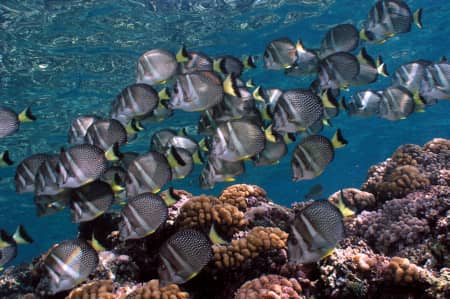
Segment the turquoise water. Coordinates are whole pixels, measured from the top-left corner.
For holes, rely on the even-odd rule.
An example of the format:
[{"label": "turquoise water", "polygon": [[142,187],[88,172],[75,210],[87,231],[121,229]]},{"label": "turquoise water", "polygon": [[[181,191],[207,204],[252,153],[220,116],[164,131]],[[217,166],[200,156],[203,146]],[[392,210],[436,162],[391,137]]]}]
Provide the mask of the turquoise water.
[{"label": "turquoise water", "polygon": [[[328,28],[340,23],[359,25],[366,15],[374,1],[331,0],[267,1],[162,1],[126,0],[116,1],[15,1],[3,0],[0,4],[0,103],[19,111],[29,105],[39,120],[32,124],[24,124],[18,133],[0,140],[0,151],[8,149],[15,161],[19,162],[30,154],[41,152],[57,152],[67,141],[67,133],[71,119],[83,114],[92,113],[106,116],[112,99],[125,87],[134,82],[136,62],[141,53],[153,48],[165,48],[175,52],[184,43],[188,49],[202,51],[211,56],[226,54],[239,56],[246,54],[262,54],[267,43],[272,39],[286,36],[294,40],[301,38],[308,47],[318,47],[321,39]],[[337,127],[341,128],[350,145],[336,152],[335,159],[319,178],[309,181],[291,182],[290,153],[276,166],[255,168],[248,164],[246,173],[237,178],[238,183],[259,184],[274,201],[286,205],[302,199],[312,185],[320,183],[325,187],[324,196],[344,187],[360,187],[370,166],[387,158],[400,144],[411,143],[422,144],[434,137],[450,137],[450,101],[440,101],[437,105],[429,107],[426,112],[413,114],[405,120],[393,122],[376,118],[350,118],[343,112],[333,122],[335,128],[326,128],[322,134],[331,137]],[[43,218],[36,217],[32,194],[16,195],[13,180],[15,167],[0,168],[0,226],[11,232],[22,222],[36,241],[33,245],[19,247],[19,254],[14,263],[27,260],[47,250],[52,244],[61,240],[76,237],[76,226],[71,223],[68,211]],[[443,0],[407,1],[413,10],[422,6],[424,29],[420,30],[414,27],[410,33],[402,34],[381,45],[369,45],[367,49],[371,55],[382,54],[391,74],[402,63],[421,58],[437,61],[442,55],[450,56],[448,47],[450,2]],[[285,77],[281,72],[265,70],[261,68],[244,73],[244,78],[251,78],[265,87],[295,88],[308,86],[313,77]],[[186,127],[193,132],[199,115],[176,111],[175,115],[165,122],[147,126],[146,130],[127,149],[143,152],[147,150],[152,132],[161,127]],[[183,181],[175,181],[172,185],[195,194],[204,193],[218,194],[228,184],[217,184],[215,189],[207,192],[197,187],[198,169]],[[370,87],[375,89],[390,85],[390,78],[382,78]],[[189,2],[204,4],[190,7]],[[235,8],[232,3],[241,3]]]}]

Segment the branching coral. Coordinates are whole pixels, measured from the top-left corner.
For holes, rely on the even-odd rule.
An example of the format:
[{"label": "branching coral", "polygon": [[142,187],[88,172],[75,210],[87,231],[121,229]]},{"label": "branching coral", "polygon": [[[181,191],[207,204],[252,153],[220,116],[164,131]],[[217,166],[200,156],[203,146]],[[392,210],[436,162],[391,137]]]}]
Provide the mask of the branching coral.
[{"label": "branching coral", "polygon": [[264,275],[260,277],[249,281],[248,281],[242,285],[239,289],[236,294],[235,299],[258,299],[262,298],[273,299],[285,299],[283,298],[297,299],[306,298],[301,295],[302,290],[301,286],[298,281],[294,278],[289,279],[285,277],[278,275]]},{"label": "branching coral", "polygon": [[388,198],[401,197],[415,190],[422,189],[430,185],[430,183],[427,177],[422,174],[419,169],[413,166],[409,165],[404,165],[398,167],[394,169],[392,173],[388,175],[385,179],[378,187],[378,193]]},{"label": "branching coral", "polygon": [[258,205],[262,202],[267,202],[266,195],[266,191],[260,187],[255,185],[237,184],[225,188],[219,198],[220,201],[234,205],[242,211],[244,211],[249,207]]},{"label": "branching coral", "polygon": [[113,281],[109,280],[98,280],[80,286],[72,290],[66,298],[67,299],[84,299],[88,298],[91,299],[114,299],[115,295],[112,293],[113,289]]},{"label": "branching coral", "polygon": [[175,284],[171,284],[163,287],[159,285],[159,280],[154,279],[149,281],[148,283],[143,286],[138,288],[131,293],[125,296],[122,296],[118,299],[186,299],[190,298],[189,293],[181,291],[178,285]]},{"label": "branching coral", "polygon": [[[364,210],[370,210],[376,207],[377,203],[375,197],[372,193],[367,192],[354,188],[348,188],[341,190],[345,198],[344,202],[348,207],[352,209],[356,209],[358,212]],[[338,206],[339,199],[341,195],[341,191],[337,191],[327,199],[332,203]]]},{"label": "branching coral", "polygon": [[255,227],[244,237],[237,239],[233,239],[229,245],[213,245],[214,258],[213,258],[215,266],[220,269],[229,268],[234,268],[239,266],[247,260],[254,258],[266,251],[285,248],[288,236],[289,235],[278,228],[268,227]]}]

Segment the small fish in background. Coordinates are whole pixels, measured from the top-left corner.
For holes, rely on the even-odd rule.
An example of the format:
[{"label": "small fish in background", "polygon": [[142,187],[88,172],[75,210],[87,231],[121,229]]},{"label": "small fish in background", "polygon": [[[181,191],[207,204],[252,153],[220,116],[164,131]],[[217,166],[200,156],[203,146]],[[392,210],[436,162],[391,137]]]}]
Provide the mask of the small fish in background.
[{"label": "small fish in background", "polygon": [[6,150],[0,153],[0,167],[5,167],[10,166],[14,164],[14,162],[10,157],[9,152],[10,151]]},{"label": "small fish in background", "polygon": [[176,232],[163,244],[159,250],[159,255],[161,262],[158,268],[159,279],[163,285],[172,284],[172,283],[181,284],[186,282],[196,276],[211,259],[213,255],[213,253],[210,240],[201,232],[189,229]]},{"label": "small fish in background", "polygon": [[229,55],[223,55],[225,56],[220,56],[215,58],[213,62],[213,70],[217,73],[221,74],[225,76],[232,74],[235,78],[240,77],[245,67],[243,62],[237,58],[233,56]]},{"label": "small fish in background", "polygon": [[379,114],[379,108],[381,100],[381,94],[375,91],[369,90],[364,90],[366,91],[361,91],[354,94],[352,96],[348,102],[346,102],[344,97],[341,101],[341,105],[343,109],[347,111],[349,116],[366,117],[374,116]]},{"label": "small fish in background", "polygon": [[27,108],[18,114],[10,108],[6,107],[0,107],[0,138],[3,138],[14,133],[19,130],[20,123],[27,122],[32,122],[36,120],[36,117],[32,113],[30,107]]},{"label": "small fish in background", "polygon": [[216,182],[230,182],[235,181],[235,177],[244,173],[245,171],[245,163],[241,160],[232,162],[209,156],[207,161],[199,176],[200,187],[203,189],[210,189],[214,188]]},{"label": "small fish in background", "polygon": [[62,291],[69,290],[80,284],[87,279],[90,274],[97,268],[99,261],[98,253],[96,251],[88,242],[80,239],[74,240],[66,240],[54,245],[49,251],[44,260],[44,266],[47,272],[47,277],[49,280],[49,286],[47,292],[49,295],[53,295]]},{"label": "small fish in background", "polygon": [[309,189],[309,191],[304,196],[304,198],[308,200],[320,197],[324,190],[323,186],[319,183],[314,185]]},{"label": "small fish in background", "polygon": [[339,52],[351,52],[357,48],[359,44],[359,33],[356,27],[351,24],[340,24],[335,26],[328,30],[321,42],[320,53],[320,57],[324,58],[332,54]]},{"label": "small fish in background", "polygon": [[160,196],[149,192],[145,192],[133,197],[129,197],[127,204],[121,209],[121,222],[119,223],[120,239],[123,240],[143,238],[155,232],[166,220],[168,216],[168,209],[166,204]]},{"label": "small fish in background", "polygon": [[175,56],[171,53],[165,50],[161,49],[153,49],[146,52],[139,58],[137,66],[137,74],[136,83],[142,83],[150,85],[154,85],[163,83],[168,80],[169,80],[176,74],[178,67],[178,63]]},{"label": "small fish in background", "polygon": [[326,137],[319,135],[310,135],[300,141],[296,146],[292,155],[291,165],[292,173],[292,180],[296,182],[301,180],[312,179],[320,175],[324,170],[332,161],[334,158],[334,149],[345,146],[347,142],[343,137],[339,128],[333,137],[331,141]]},{"label": "small fish in background", "polygon": [[14,234],[10,235],[4,230],[0,228],[0,271],[3,271],[3,266],[12,261],[17,255],[18,248],[17,244],[29,244],[34,242],[33,240],[25,230],[23,226],[19,225]]},{"label": "small fish in background", "polygon": [[255,155],[263,150],[265,139],[264,132],[256,125],[248,121],[237,120],[235,121],[230,121],[219,125],[212,139],[212,144],[211,155],[220,159],[232,162],[247,159]]},{"label": "small fish in background", "polygon": [[275,104],[273,115],[273,124],[272,129],[282,135],[285,133],[295,133],[299,131],[304,130],[323,117],[323,106],[320,98],[309,90],[296,89],[292,90],[284,91],[282,95]]},{"label": "small fish in background", "polygon": [[391,86],[381,91],[381,99],[379,107],[379,117],[390,120],[397,120],[404,119],[414,112],[414,110],[417,106],[420,107],[424,105],[423,99],[417,94],[415,95],[405,88],[400,86],[396,87]]},{"label": "small fish in background", "polygon": [[79,223],[93,220],[108,211],[114,201],[114,193],[110,185],[101,181],[97,180],[72,190],[70,194],[70,207],[72,222]]},{"label": "small fish in background", "polygon": [[118,153],[113,149],[111,152],[105,152],[101,149],[93,145],[87,144],[73,146],[67,149],[62,148],[59,157],[59,162],[57,167],[58,177],[58,183],[61,188],[76,188],[93,181],[99,178],[106,170],[108,166],[108,158],[116,161]]},{"label": "small fish in background", "polygon": [[103,119],[101,120],[96,120],[88,129],[85,136],[85,143],[88,144],[94,145],[103,150],[106,151],[116,144],[119,146],[126,144],[127,140],[127,132],[124,126],[118,121],[114,119]]},{"label": "small fish in background", "polygon": [[336,89],[343,89],[347,88],[352,81],[356,78],[360,71],[360,66],[357,58],[353,54],[345,52],[338,52],[325,57],[321,62],[319,68],[319,80],[320,86],[322,90],[327,88]]},{"label": "small fish in background", "polygon": [[59,187],[58,181],[58,177],[57,168],[59,161],[59,155],[55,154],[50,157],[42,162],[39,167],[35,175],[35,186],[34,191],[36,196],[45,195],[55,195],[65,190]]},{"label": "small fish in background", "polygon": [[411,24],[415,23],[419,29],[423,27],[421,19],[422,17],[422,9],[419,9],[413,14],[407,4],[401,0],[382,0],[376,2],[371,8],[367,17],[363,28],[360,33],[360,38],[368,42],[383,43],[389,38],[401,33],[405,33],[411,31]]},{"label": "small fish in background", "polygon": [[68,142],[73,145],[82,144],[84,144],[85,140],[85,136],[88,129],[94,122],[100,119],[100,117],[93,115],[82,115],[72,120],[71,125],[69,129],[69,133]]},{"label": "small fish in background", "polygon": [[153,151],[140,155],[131,162],[127,170],[128,175],[126,185],[127,197],[133,197],[145,192],[157,193],[165,185],[172,179],[172,173],[171,168],[167,160],[163,154]]},{"label": "small fish in background", "polygon": [[264,63],[266,69],[275,70],[286,69],[292,67],[296,61],[297,57],[296,48],[294,43],[288,38],[280,38],[271,41],[266,47],[263,57]]},{"label": "small fish in background", "polygon": [[314,74],[318,72],[320,59],[319,58],[319,50],[305,48],[302,41],[298,40],[296,44],[296,48],[297,58],[295,62],[292,67],[285,69],[285,75],[303,75]]},{"label": "small fish in background", "polygon": [[160,100],[158,93],[153,87],[145,84],[132,84],[121,91],[116,97],[111,104],[110,117],[119,121],[125,126],[133,119],[137,119],[139,120],[143,119],[151,114],[155,108],[157,108]]},{"label": "small fish in background", "polygon": [[171,94],[171,97],[169,101],[169,107],[173,109],[179,109],[190,112],[195,111],[201,111],[210,108],[223,100],[224,90],[222,86],[222,82],[218,75],[213,72],[203,71],[198,71],[196,72],[190,73],[178,76],[175,81]]},{"label": "small fish in background", "polygon": [[367,52],[365,48],[362,48],[358,54],[357,53],[357,57],[360,67],[359,73],[350,83],[351,86],[357,86],[366,85],[375,82],[378,78],[378,74],[388,78],[389,75],[387,71],[386,66],[382,60],[381,56],[378,56],[377,60],[374,60]]},{"label": "small fish in background", "polygon": [[317,200],[299,212],[295,217],[291,226],[291,230],[288,241],[288,249],[289,261],[293,263],[300,264],[314,263],[332,254],[338,242],[343,239],[345,234],[342,214],[337,208],[326,200]]},{"label": "small fish in background", "polygon": [[51,160],[52,156],[48,154],[35,154],[26,158],[19,163],[16,169],[14,180],[15,184],[15,188],[17,193],[22,193],[35,192],[35,185],[36,175],[42,163],[46,160]]},{"label": "small fish in background", "polygon": [[54,195],[34,195],[34,202],[36,209],[36,216],[41,217],[52,215],[61,211],[69,204],[70,199],[70,195],[71,189],[63,189],[61,192]]},{"label": "small fish in background", "polygon": [[195,51],[188,51],[184,45],[183,45],[177,53],[176,58],[179,64],[178,74],[185,74],[194,72],[199,71],[213,71],[213,60],[205,54],[201,52]]}]

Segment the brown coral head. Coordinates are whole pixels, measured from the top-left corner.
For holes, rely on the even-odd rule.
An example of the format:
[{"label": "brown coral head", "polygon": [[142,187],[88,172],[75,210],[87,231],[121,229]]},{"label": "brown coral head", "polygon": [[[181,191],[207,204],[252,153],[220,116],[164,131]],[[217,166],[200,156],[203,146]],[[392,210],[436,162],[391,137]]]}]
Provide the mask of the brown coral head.
[{"label": "brown coral head", "polygon": [[225,188],[219,198],[222,202],[231,204],[235,206],[242,211],[245,211],[248,206],[250,207],[259,205],[260,202],[267,202],[266,195],[266,191],[260,187],[256,185],[240,184],[236,184]]},{"label": "brown coral head", "polygon": [[294,299],[298,299],[305,298],[301,295],[302,289],[300,283],[294,278],[289,279],[285,277],[278,275],[274,275],[264,275],[258,278],[248,281],[241,286],[236,293],[235,299],[259,299],[263,298],[278,299],[289,298]]}]

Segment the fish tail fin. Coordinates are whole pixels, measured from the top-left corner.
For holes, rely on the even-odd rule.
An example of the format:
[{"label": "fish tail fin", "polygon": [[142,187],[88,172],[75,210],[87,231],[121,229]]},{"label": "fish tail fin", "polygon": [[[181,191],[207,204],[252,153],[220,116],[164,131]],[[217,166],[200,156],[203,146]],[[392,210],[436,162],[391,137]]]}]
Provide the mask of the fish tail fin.
[{"label": "fish tail fin", "polygon": [[218,73],[223,73],[222,70],[221,65],[221,61],[222,63],[223,58],[218,58],[220,59],[214,59],[213,62],[213,71],[214,71]]},{"label": "fish tail fin", "polygon": [[205,161],[199,150],[198,150],[192,155],[194,164],[202,165],[206,162]]},{"label": "fish tail fin", "polygon": [[274,143],[276,142],[276,136],[273,134],[272,125],[271,123],[267,128],[264,129],[264,133],[267,141]]},{"label": "fish tail fin", "polygon": [[209,238],[214,245],[221,245],[228,244],[228,242],[226,241],[221,237],[220,236],[215,229],[214,223],[213,225],[212,223],[209,233]]},{"label": "fish tail fin", "polygon": [[378,74],[379,74],[385,77],[388,77],[389,75],[386,65],[383,61],[381,56],[377,56],[376,63],[377,70]]},{"label": "fish tail fin", "polygon": [[339,107],[344,110],[348,110],[348,105],[347,107],[345,96],[343,96],[340,101],[339,103]]},{"label": "fish tail fin", "polygon": [[333,96],[331,92],[331,89],[327,88],[321,95],[321,99],[322,103],[325,108],[338,109],[339,107],[339,105],[335,98]]},{"label": "fish tail fin", "polygon": [[260,111],[262,119],[264,120],[271,121],[273,118],[273,114],[269,106],[270,105],[265,104],[261,111]]},{"label": "fish tail fin", "polygon": [[234,182],[236,179],[234,177],[228,176],[229,177],[225,177],[224,180],[226,182]]},{"label": "fish tail fin", "polygon": [[166,87],[162,89],[158,92],[158,94],[160,101],[170,100],[170,95],[171,97],[169,89]]},{"label": "fish tail fin", "polygon": [[173,205],[180,200],[181,197],[174,192],[174,188],[172,187],[170,187],[166,193],[165,197],[163,199],[167,206],[169,207]]},{"label": "fish tail fin", "polygon": [[365,47],[363,47],[357,55],[358,62],[362,63],[363,64],[367,64],[370,59],[371,61],[371,58],[367,51]]},{"label": "fish tail fin", "polygon": [[256,68],[256,62],[254,56],[250,55],[248,55],[243,57],[243,64],[245,68]]},{"label": "fish tail fin", "polygon": [[338,148],[343,147],[348,144],[348,141],[344,138],[340,129],[337,129],[337,130],[333,137],[331,141],[334,148]]},{"label": "fish tail fin", "polygon": [[130,134],[135,134],[143,130],[144,130],[144,128],[139,121],[134,118],[129,122],[128,122],[126,126],[125,127],[127,133]]},{"label": "fish tail fin", "polygon": [[415,111],[418,112],[425,112],[424,108],[423,108],[426,104],[426,103],[425,99],[421,96],[418,90],[415,90],[413,93],[413,97],[415,105]]},{"label": "fish tail fin", "polygon": [[90,240],[91,245],[97,252],[106,251],[106,249],[95,237],[94,233],[92,233],[91,242]]},{"label": "fish tail fin", "polygon": [[13,238],[17,244],[29,244],[34,242],[33,240],[27,232],[26,232],[24,227],[20,224],[17,228],[14,234],[13,233]]},{"label": "fish tail fin", "polygon": [[178,52],[177,51],[176,58],[177,62],[187,62],[189,59],[189,55],[186,49],[185,45],[182,45]]},{"label": "fish tail fin", "polygon": [[330,127],[332,127],[333,126],[330,120],[328,119],[323,119],[322,121],[323,125]]},{"label": "fish tail fin", "polygon": [[365,29],[364,28],[362,29],[361,30],[359,34],[360,39],[365,40],[363,41],[367,41],[370,39],[367,37],[367,33]]},{"label": "fish tail fin", "polygon": [[423,29],[422,16],[423,9],[421,8],[414,12],[413,17],[414,22],[419,29]]},{"label": "fish tail fin", "polygon": [[341,188],[338,202],[338,206],[337,206],[339,210],[344,217],[347,217],[355,215],[355,213],[352,209],[348,208],[344,201],[345,201],[345,197],[343,193],[343,191]]},{"label": "fish tail fin", "polygon": [[303,43],[300,39],[298,39],[295,46],[296,47],[296,51],[299,52],[305,52],[305,49]]},{"label": "fish tail fin", "polygon": [[33,115],[30,107],[25,108],[23,111],[19,113],[18,118],[20,122],[32,122],[36,120],[37,118]]},{"label": "fish tail fin", "polygon": [[205,151],[203,152],[208,152],[209,150],[207,146],[206,140],[207,139],[203,138],[198,142],[198,144],[201,150]]},{"label": "fish tail fin", "polygon": [[111,147],[106,150],[105,155],[106,159],[109,161],[116,161],[120,160],[123,156],[124,155],[120,152],[118,143],[116,141]]},{"label": "fish tail fin", "polygon": [[117,194],[123,192],[125,189],[125,187],[123,187],[123,183],[121,178],[120,177],[116,172],[114,176],[114,177],[111,183],[111,188],[115,194]]},{"label": "fish tail fin", "polygon": [[238,88],[235,76],[233,74],[229,74],[224,81],[223,84],[224,91],[228,94],[232,96],[238,97],[242,96],[240,94],[239,88]]},{"label": "fish tail fin", "polygon": [[185,127],[181,128],[177,133],[177,136],[181,136],[184,137],[188,136],[188,135],[187,131]]},{"label": "fish tail fin", "polygon": [[292,143],[296,141],[296,137],[294,133],[288,133],[283,135],[283,139],[286,144],[288,144]]},{"label": "fish tail fin", "polygon": [[255,86],[254,81],[253,83],[253,79],[249,79],[249,80],[245,82],[245,86],[248,88],[254,88]]},{"label": "fish tail fin", "polygon": [[254,99],[255,100],[260,101],[264,103],[266,102],[263,96],[262,91],[260,86],[257,86],[259,87],[255,87],[257,88],[253,90],[252,95]]},{"label": "fish tail fin", "polygon": [[7,150],[6,150],[1,153],[0,154],[0,166],[10,166],[14,164],[14,161],[12,161],[9,155],[9,151]]},{"label": "fish tail fin", "polygon": [[169,152],[168,156],[167,154],[167,158],[169,165],[173,168],[179,166],[184,166],[187,164],[179,154],[177,148],[173,146],[171,146]]}]

